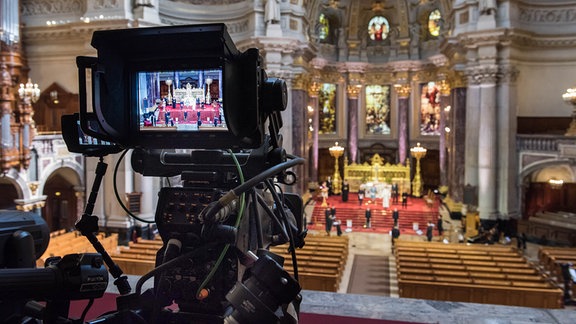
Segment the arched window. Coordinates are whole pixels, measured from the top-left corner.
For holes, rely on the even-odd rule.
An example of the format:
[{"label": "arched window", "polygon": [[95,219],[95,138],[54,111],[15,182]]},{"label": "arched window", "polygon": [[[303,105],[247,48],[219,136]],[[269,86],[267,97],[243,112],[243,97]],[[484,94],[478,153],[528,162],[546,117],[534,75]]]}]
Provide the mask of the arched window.
[{"label": "arched window", "polygon": [[329,25],[329,20],[323,13],[319,15],[318,26],[318,31],[317,29],[319,41],[320,40],[325,42],[328,38],[330,30]]},{"label": "arched window", "polygon": [[439,9],[435,9],[429,14],[428,21],[428,30],[429,34],[433,37],[437,37],[440,35],[441,27],[442,16],[440,11]]},{"label": "arched window", "polygon": [[382,16],[374,16],[370,21],[368,25],[368,35],[372,41],[381,41],[386,39],[389,33],[390,29],[388,20]]}]

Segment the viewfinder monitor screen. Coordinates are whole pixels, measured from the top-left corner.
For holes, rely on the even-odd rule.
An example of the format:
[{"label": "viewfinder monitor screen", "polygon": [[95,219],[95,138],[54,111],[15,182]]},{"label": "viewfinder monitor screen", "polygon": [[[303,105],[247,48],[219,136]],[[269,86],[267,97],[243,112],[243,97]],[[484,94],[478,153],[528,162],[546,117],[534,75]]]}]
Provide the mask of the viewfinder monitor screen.
[{"label": "viewfinder monitor screen", "polygon": [[163,131],[170,132],[226,131],[228,131],[223,109],[223,78],[222,69],[200,69],[198,70],[148,71],[137,73],[137,91],[140,131],[145,132]]}]

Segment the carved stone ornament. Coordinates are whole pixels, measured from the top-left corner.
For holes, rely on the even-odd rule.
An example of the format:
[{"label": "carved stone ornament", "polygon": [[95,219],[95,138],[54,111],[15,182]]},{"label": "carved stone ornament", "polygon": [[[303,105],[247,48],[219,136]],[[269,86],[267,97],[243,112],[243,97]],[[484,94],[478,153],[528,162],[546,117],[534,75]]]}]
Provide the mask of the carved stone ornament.
[{"label": "carved stone ornament", "polygon": [[480,85],[481,84],[496,84],[501,76],[497,65],[489,65],[487,66],[480,66],[467,69],[466,72],[470,84]]}]

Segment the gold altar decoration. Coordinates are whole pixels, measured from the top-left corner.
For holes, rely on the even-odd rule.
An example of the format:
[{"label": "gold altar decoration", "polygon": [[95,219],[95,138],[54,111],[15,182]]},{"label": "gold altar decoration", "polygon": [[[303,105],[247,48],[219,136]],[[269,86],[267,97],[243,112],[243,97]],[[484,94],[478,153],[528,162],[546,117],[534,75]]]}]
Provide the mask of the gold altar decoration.
[{"label": "gold altar decoration", "polygon": [[416,167],[416,171],[413,182],[412,187],[413,192],[413,196],[417,197],[421,197],[422,195],[423,184],[421,179],[420,164],[420,160],[426,155],[427,149],[421,146],[420,143],[417,143],[417,146],[410,148],[411,155],[417,160]]},{"label": "gold altar decoration", "polygon": [[329,148],[329,152],[332,157],[334,157],[335,161],[335,166],[333,178],[332,183],[332,189],[334,194],[340,194],[341,192],[341,187],[342,183],[339,170],[339,158],[343,155],[344,149],[342,146],[339,146],[338,142],[335,142],[335,145]]},{"label": "gold altar decoration", "polygon": [[370,160],[370,163],[366,162],[359,164],[353,163],[349,165],[347,158],[345,158],[343,174],[349,185],[351,192],[357,192],[361,184],[368,182],[397,183],[401,193],[404,192],[410,193],[410,164],[408,158],[406,164],[407,165],[384,163],[383,159],[378,154],[374,154]]},{"label": "gold altar decoration", "polygon": [[562,96],[562,98],[566,103],[571,105],[573,110],[572,111],[572,120],[568,129],[565,134],[567,136],[576,136],[576,88],[570,88],[566,90],[566,91]]}]

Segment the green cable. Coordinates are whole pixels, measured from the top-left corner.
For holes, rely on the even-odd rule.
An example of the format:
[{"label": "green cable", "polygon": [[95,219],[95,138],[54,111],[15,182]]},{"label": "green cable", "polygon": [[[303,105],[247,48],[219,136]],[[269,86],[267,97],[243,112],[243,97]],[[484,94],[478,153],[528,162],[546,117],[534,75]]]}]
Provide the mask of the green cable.
[{"label": "green cable", "polygon": [[[225,256],[230,247],[229,243],[224,246],[224,247],[221,253],[220,253],[219,257],[214,266],[199,287],[196,293],[197,298],[200,295],[201,290],[205,288],[212,278],[219,267]],[[236,219],[235,228],[238,228],[245,208],[245,193],[242,193],[240,197],[240,209]],[[228,150],[232,157],[237,168],[239,175],[241,184],[244,183],[244,176],[240,165],[236,157],[232,151]]]}]

